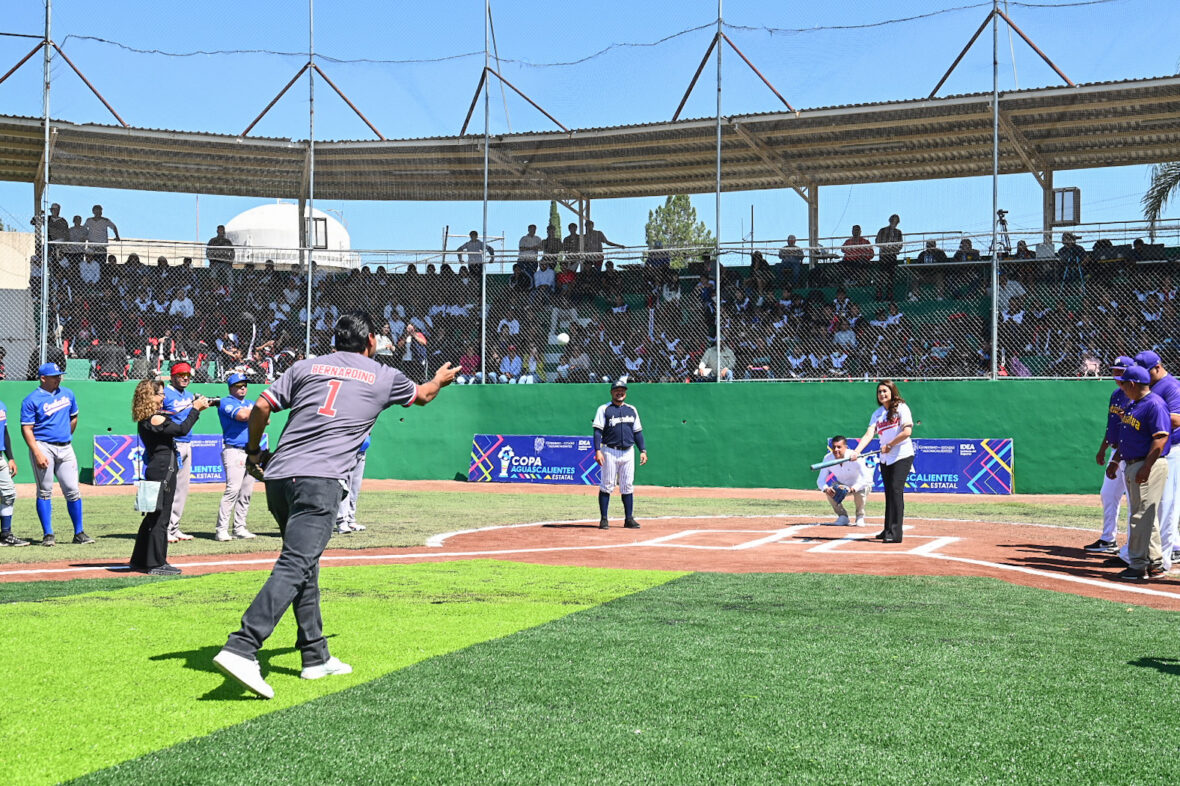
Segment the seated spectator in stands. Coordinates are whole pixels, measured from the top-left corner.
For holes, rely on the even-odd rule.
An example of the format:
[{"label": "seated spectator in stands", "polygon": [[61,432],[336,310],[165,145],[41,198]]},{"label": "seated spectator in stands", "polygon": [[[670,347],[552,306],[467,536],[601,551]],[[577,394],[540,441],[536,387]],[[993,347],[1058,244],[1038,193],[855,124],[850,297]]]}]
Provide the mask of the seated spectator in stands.
[{"label": "seated spectator in stands", "polygon": [[78,278],[83,286],[94,286],[98,284],[101,274],[101,262],[97,256],[89,256],[78,265]]},{"label": "seated spectator in stands", "polygon": [[481,357],[473,345],[468,344],[459,359],[460,372],[456,379],[457,384],[477,384],[483,381],[482,373],[480,369],[481,363]]},{"label": "seated spectator in stands", "polygon": [[851,325],[846,317],[841,317],[836,331],[833,335],[833,341],[834,345],[850,352],[855,350],[857,346],[857,339],[856,334]]},{"label": "seated spectator in stands", "polygon": [[620,274],[615,268],[613,261],[605,261],[604,268],[600,277],[600,293],[607,297],[612,297],[618,295],[622,292],[622,279]]},{"label": "seated spectator in stands", "polygon": [[1009,303],[1013,297],[1025,296],[1026,292],[1025,287],[1018,281],[1009,277],[1007,272],[1001,272],[998,279],[997,298],[997,307],[999,312],[1003,313],[1008,310]]},{"label": "seated spectator in stands", "polygon": [[543,244],[543,239],[537,235],[537,225],[529,224],[525,235],[521,237],[518,243],[518,260],[522,265],[524,270],[530,275],[537,269],[538,256]]},{"label": "seated spectator in stands", "polygon": [[837,316],[844,316],[852,304],[851,300],[848,296],[845,287],[838,287],[835,294],[832,304],[834,312]]},{"label": "seated spectator in stands", "polygon": [[183,325],[193,318],[195,312],[195,308],[192,300],[183,289],[177,289],[173,294],[167,314],[175,321],[179,321]]},{"label": "seated spectator in stands", "polygon": [[664,275],[660,290],[660,298],[662,302],[679,304],[681,297],[680,278],[679,271],[668,269]]},{"label": "seated spectator in stands", "polygon": [[[781,261],[777,277],[778,282],[793,287],[799,285],[803,268],[804,252],[797,244],[797,238],[793,234],[788,236],[786,245],[779,249],[778,256]],[[790,278],[786,279],[788,274]]]},{"label": "seated spectator in stands", "polygon": [[[945,271],[940,267],[928,272],[916,268],[910,271],[915,287],[919,284],[934,281],[936,296],[939,301],[943,300],[945,296]],[[940,265],[948,261],[946,254],[938,248],[935,240],[931,239],[926,241],[925,247],[916,257],[915,264],[919,265],[934,264]]]},{"label": "seated spectator in stands", "polygon": [[980,261],[980,252],[973,247],[972,241],[968,238],[963,238],[958,249],[953,257],[953,261],[959,262]]},{"label": "seated spectator in stands", "polygon": [[551,302],[556,285],[556,275],[550,263],[548,255],[542,257],[537,271],[533,277],[533,288],[529,301],[530,305],[546,305]]},{"label": "seated spectator in stands", "polygon": [[471,230],[469,234],[470,240],[460,246],[457,251],[460,262],[465,262],[469,275],[476,280],[482,275],[485,254],[489,263],[494,261],[494,249],[487,245],[479,239],[479,231]]},{"label": "seated spectator in stands", "polygon": [[521,329],[520,322],[515,309],[509,308],[508,313],[501,319],[497,325],[497,333],[502,335],[506,329],[509,336],[514,337],[520,333]]},{"label": "seated spectator in stands", "polygon": [[376,340],[376,350],[374,359],[385,365],[391,366],[395,366],[394,351],[395,345],[390,324],[386,321],[382,326]]},{"label": "seated spectator in stands", "polygon": [[860,225],[853,225],[852,230],[852,235],[843,242],[843,257],[842,264],[837,273],[845,278],[858,281],[863,278],[862,271],[866,271],[868,266],[872,261],[875,253],[871,242],[861,234],[861,229]]},{"label": "seated spectator in stands", "polygon": [[520,384],[525,384],[542,383],[546,381],[544,358],[539,352],[535,345],[530,345],[528,357],[523,359],[521,374],[519,380]]},{"label": "seated spectator in stands", "polygon": [[723,338],[721,342],[721,347],[719,352],[715,341],[702,353],[698,367],[695,371],[695,381],[715,381],[719,379],[723,381],[732,381],[734,377],[734,369],[736,365],[736,355]]},{"label": "seated spectator in stands", "polygon": [[123,381],[127,379],[129,362],[125,348],[120,344],[116,334],[112,331],[107,333],[100,344],[92,348],[88,356],[92,364],[91,372],[94,379],[100,381]]},{"label": "seated spectator in stands", "polygon": [[649,249],[645,255],[645,267],[652,268],[658,270],[665,270],[670,269],[671,261],[671,253],[663,249],[663,243],[658,240],[649,241]]},{"label": "seated spectator in stands", "polygon": [[593,376],[590,372],[590,359],[584,346],[574,347],[572,340],[556,369],[557,377],[556,381],[567,382],[571,381],[576,382],[593,381]]},{"label": "seated spectator in stands", "polygon": [[614,295],[614,300],[611,307],[611,313],[616,320],[623,320],[630,309],[621,293]]},{"label": "seated spectator in stands", "polygon": [[522,300],[531,290],[533,286],[532,276],[525,268],[525,264],[521,262],[516,262],[513,266],[512,272],[509,279],[509,289],[514,302]]},{"label": "seated spectator in stands", "polygon": [[500,360],[498,366],[499,375],[497,380],[501,383],[516,384],[522,372],[523,364],[522,358],[520,357],[514,344],[509,344],[506,349],[506,353]]}]

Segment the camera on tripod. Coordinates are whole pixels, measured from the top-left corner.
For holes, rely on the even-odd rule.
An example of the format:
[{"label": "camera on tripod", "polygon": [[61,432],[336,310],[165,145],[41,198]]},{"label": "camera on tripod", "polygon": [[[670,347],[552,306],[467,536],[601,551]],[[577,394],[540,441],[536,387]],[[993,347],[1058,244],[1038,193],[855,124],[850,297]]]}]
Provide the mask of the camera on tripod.
[{"label": "camera on tripod", "polygon": [[997,216],[1001,219],[1002,219],[1006,216],[1009,211],[1008,211],[1004,209],[1000,209],[998,210],[997,211]]}]

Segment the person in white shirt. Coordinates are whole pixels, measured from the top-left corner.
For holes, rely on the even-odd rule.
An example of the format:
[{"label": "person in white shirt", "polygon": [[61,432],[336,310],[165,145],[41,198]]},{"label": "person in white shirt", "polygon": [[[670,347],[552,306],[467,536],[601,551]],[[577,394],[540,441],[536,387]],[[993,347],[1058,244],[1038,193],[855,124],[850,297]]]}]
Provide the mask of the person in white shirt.
[{"label": "person in white shirt", "polygon": [[877,385],[876,396],[879,406],[870,419],[868,428],[858,443],[858,448],[846,454],[853,460],[858,459],[862,452],[860,448],[868,445],[874,434],[879,441],[881,451],[878,459],[885,488],[885,529],[875,537],[885,543],[902,543],[904,512],[904,492],[906,479],[913,464],[914,446],[910,438],[914,423],[910,409],[902,397],[895,383],[888,380],[882,380]]},{"label": "person in white shirt", "polygon": [[1000,273],[997,291],[997,298],[998,310],[1002,313],[1008,311],[1009,303],[1013,297],[1018,297],[1026,295],[1026,291],[1022,284],[1014,279],[1010,279],[1006,273]]},{"label": "person in white shirt", "polygon": [[91,257],[101,261],[105,259],[109,232],[113,232],[115,241],[122,241],[117,226],[109,219],[102,215],[103,209],[101,205],[94,205],[92,210],[93,216],[85,221],[84,226],[87,232],[88,250]]},{"label": "person in white shirt", "polygon": [[[820,470],[817,484],[820,491],[823,491],[837,518],[834,524],[838,526],[865,526],[865,506],[869,492],[873,484],[873,473],[863,459],[849,460],[843,463]],[[840,434],[830,438],[830,449],[823,459],[824,462],[836,459],[848,458],[847,439]],[[853,496],[855,512],[855,518],[850,520],[847,510],[842,503],[845,495]]]},{"label": "person in white shirt", "polygon": [[524,264],[524,268],[530,275],[536,271],[537,267],[538,254],[544,241],[536,233],[537,226],[530,224],[526,235],[521,237],[518,244],[518,261]]}]

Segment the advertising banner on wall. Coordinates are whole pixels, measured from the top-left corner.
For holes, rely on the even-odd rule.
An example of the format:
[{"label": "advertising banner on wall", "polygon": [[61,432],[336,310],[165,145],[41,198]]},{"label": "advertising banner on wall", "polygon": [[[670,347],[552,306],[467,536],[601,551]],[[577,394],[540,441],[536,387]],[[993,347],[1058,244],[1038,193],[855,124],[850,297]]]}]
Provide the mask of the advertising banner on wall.
[{"label": "advertising banner on wall", "polygon": [[600,469],[595,460],[592,438],[584,436],[475,434],[473,440],[468,480],[472,482],[538,483],[585,485],[598,485],[600,478]]},{"label": "advertising banner on wall", "polygon": [[[1012,438],[997,439],[913,439],[915,450],[914,462],[906,484],[906,491],[970,494],[1014,494],[1014,447]],[[865,460],[874,467],[874,491],[884,491],[880,470],[876,465],[876,456]],[[876,450],[879,444],[873,439],[868,450]],[[855,440],[849,440],[849,444],[855,446]]]},{"label": "advertising banner on wall", "polygon": [[[94,485],[122,485],[131,484],[142,478],[143,446],[137,435],[95,435],[93,449]],[[222,439],[221,435],[192,435],[192,473],[190,483],[225,483],[225,475],[221,457]]]}]

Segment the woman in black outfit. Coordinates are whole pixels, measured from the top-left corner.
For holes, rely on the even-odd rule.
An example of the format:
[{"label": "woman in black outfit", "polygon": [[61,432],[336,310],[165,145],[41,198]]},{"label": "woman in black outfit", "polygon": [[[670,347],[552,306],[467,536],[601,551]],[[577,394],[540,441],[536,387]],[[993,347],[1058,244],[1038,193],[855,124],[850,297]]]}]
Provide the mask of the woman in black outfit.
[{"label": "woman in black outfit", "polygon": [[175,438],[189,433],[198,418],[200,412],[210,406],[209,400],[197,395],[185,420],[178,424],[161,412],[164,396],[164,383],[158,380],[142,380],[135,389],[132,405],[132,416],[138,425],[138,435],[144,445],[144,479],[162,482],[157,510],[145,515],[139,529],[130,563],[131,570],[156,575],[178,575],[182,570],[167,563],[167,531],[173,500],[177,462]]}]

